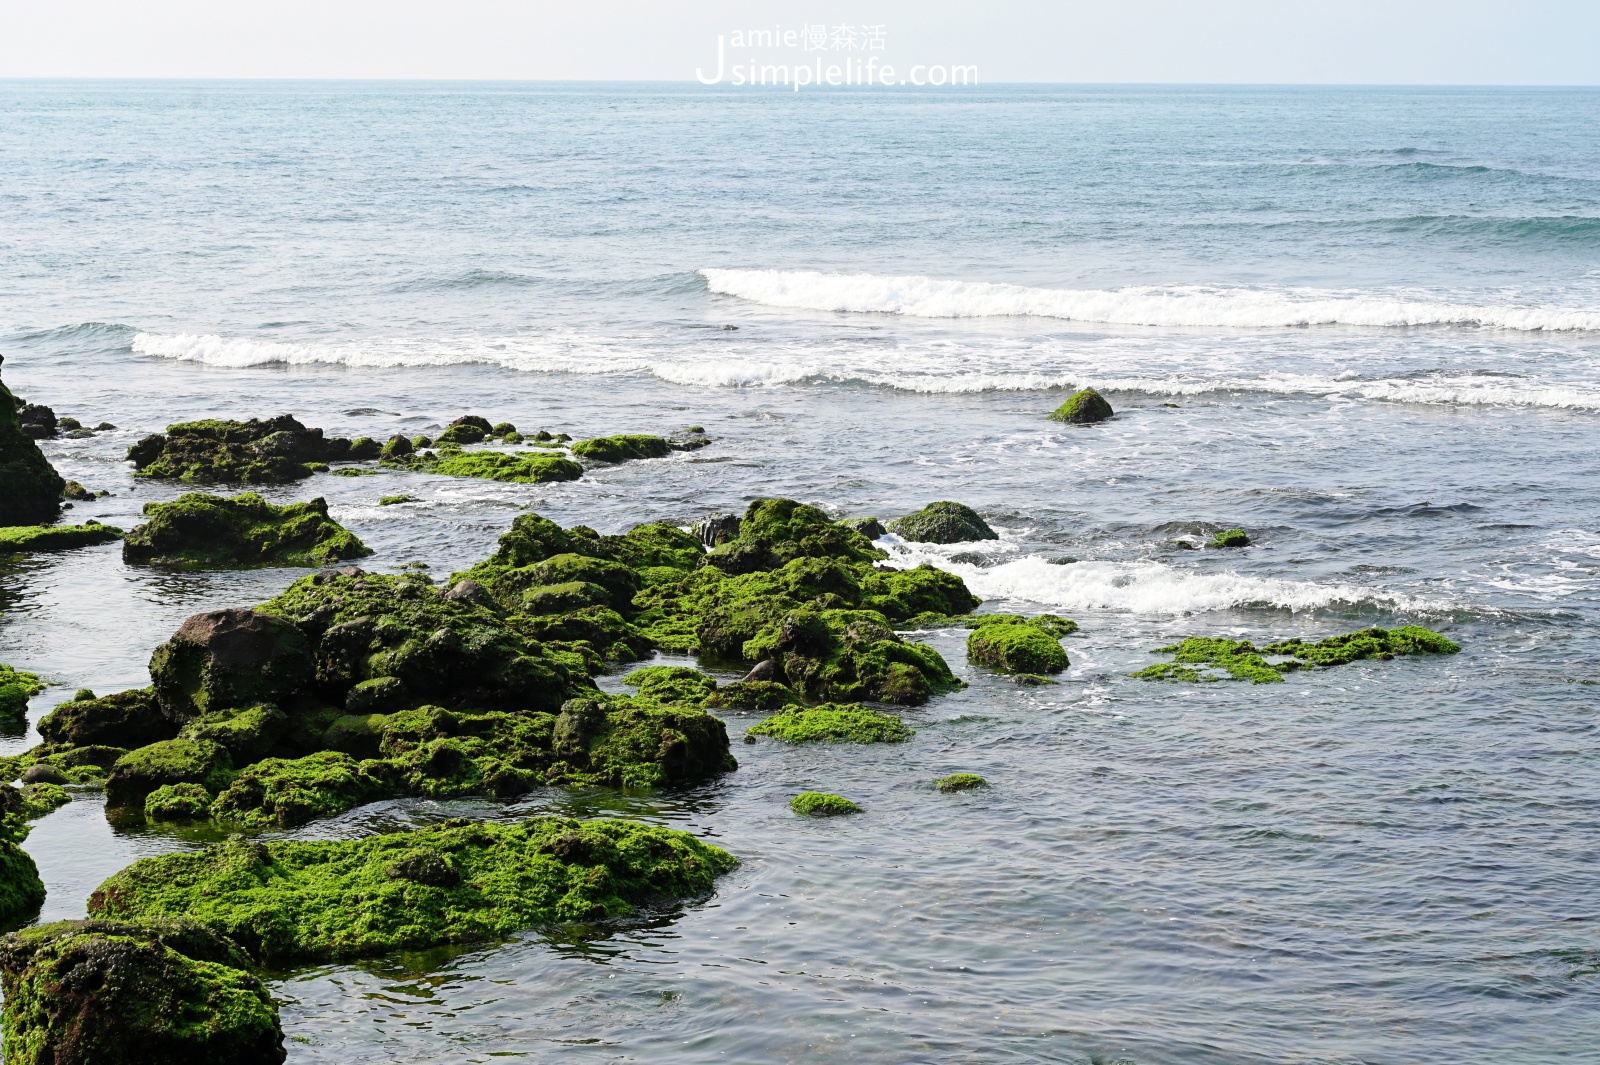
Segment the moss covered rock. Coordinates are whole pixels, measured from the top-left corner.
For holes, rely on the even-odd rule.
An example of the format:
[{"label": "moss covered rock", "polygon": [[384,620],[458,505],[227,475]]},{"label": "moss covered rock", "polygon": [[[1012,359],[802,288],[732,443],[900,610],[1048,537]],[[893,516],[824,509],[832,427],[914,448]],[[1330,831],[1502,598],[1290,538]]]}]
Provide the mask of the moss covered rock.
[{"label": "moss covered rock", "polygon": [[23,553],[66,550],[112,542],[123,536],[122,530],[90,519],[81,525],[31,526],[0,527],[0,553]]},{"label": "moss covered rock", "polygon": [[[1138,678],[1192,681],[1248,680],[1255,684],[1281,682],[1284,674],[1298,669],[1336,666],[1363,659],[1389,660],[1402,655],[1441,655],[1458,653],[1460,646],[1439,634],[1418,626],[1404,626],[1389,630],[1373,627],[1307,644],[1296,638],[1279,641],[1257,648],[1251,641],[1226,638],[1192,637],[1157,651],[1173,655],[1172,662],[1156,663],[1131,675]],[[1283,661],[1269,662],[1265,656],[1281,657]]]},{"label": "moss covered rock", "polygon": [[42,691],[44,686],[37,675],[15,669],[6,665],[0,665],[0,730],[15,731],[26,726],[26,711],[30,698]]},{"label": "moss covered rock", "polygon": [[135,476],[198,483],[285,484],[311,476],[317,467],[330,462],[377,458],[379,446],[368,438],[355,442],[340,438],[325,438],[321,429],[306,427],[290,415],[273,418],[236,421],[211,419],[168,426],[166,433],[147,436],[131,447],[127,456],[135,465]]},{"label": "moss covered rock", "polygon": [[951,793],[987,787],[987,782],[981,775],[965,772],[959,772],[939,779],[934,783],[940,792]]},{"label": "moss covered rock", "polygon": [[1074,424],[1087,424],[1103,421],[1113,416],[1114,412],[1110,404],[1094,388],[1086,388],[1075,393],[1059,406],[1049,417],[1053,420]]},{"label": "moss covered rock", "polygon": [[279,1065],[286,1057],[276,1003],[239,948],[214,932],[181,916],[152,922],[66,921],[20,931],[0,940],[0,986],[4,993],[5,1058],[9,1065],[199,1065],[224,1061],[232,1065]]},{"label": "moss covered rock", "polygon": [[640,434],[632,434],[580,440],[571,447],[574,456],[600,462],[615,463],[633,459],[656,458],[667,456],[672,449],[667,439],[659,436]]},{"label": "moss covered rock", "polygon": [[202,785],[195,783],[164,784],[145,797],[144,812],[149,819],[157,821],[177,821],[198,819],[208,817],[212,801],[212,794]]},{"label": "moss covered rock", "polygon": [[227,497],[191,492],[170,503],[147,503],[142,510],[149,521],[132,529],[123,542],[123,558],[130,563],[196,568],[238,566],[320,566],[372,554],[369,548],[330,517],[325,500],[319,497],[308,502],[276,506],[254,492]]},{"label": "moss covered rock", "polygon": [[1020,674],[1053,674],[1062,672],[1070,663],[1059,641],[1060,636],[1075,629],[1075,625],[1050,616],[1036,619],[1013,615],[987,615],[972,619],[979,622],[967,640],[968,657],[973,662],[1001,672]]},{"label": "moss covered rock", "polygon": [[808,791],[796,796],[790,803],[791,809],[804,816],[815,817],[826,817],[846,815],[862,812],[861,807],[852,801],[838,795],[813,791]]},{"label": "moss covered rock", "polygon": [[212,794],[224,787],[232,777],[232,760],[225,748],[213,741],[174,739],[157,742],[129,752],[114,763],[105,783],[108,806],[142,808],[148,795],[165,785],[196,784]]},{"label": "moss covered rock", "polygon": [[59,705],[38,723],[38,732],[47,743],[61,749],[99,745],[132,749],[176,736],[180,725],[162,712],[152,688],[125,691],[97,699],[92,692],[81,693],[87,695]]},{"label": "moss covered rock", "polygon": [[909,541],[945,544],[983,540],[995,540],[999,537],[974,510],[960,503],[948,501],[936,501],[917,512],[897,519],[889,523],[888,530]]},{"label": "moss covered rock", "polygon": [[193,615],[151,655],[150,671],[157,699],[167,717],[181,724],[210,711],[284,700],[313,681],[315,666],[310,641],[301,629],[279,614],[243,609],[229,609]]},{"label": "moss covered rock", "polygon": [[903,724],[898,717],[857,704],[822,704],[815,706],[793,706],[784,708],[747,731],[750,735],[769,736],[792,743],[822,742],[883,743],[905,742],[914,736],[914,731]]},{"label": "moss covered rock", "polygon": [[[0,928],[10,928],[34,917],[39,910],[46,896],[46,890],[39,875],[37,867],[30,855],[13,839],[0,838]],[[6,1036],[9,1042],[9,1028]]]},{"label": "moss covered rock", "polygon": [[631,914],[638,906],[702,894],[736,862],[730,855],[680,831],[627,822],[536,818],[515,824],[449,822],[417,831],[381,834],[357,840],[259,843],[234,840],[198,852],[143,859],[105,882],[89,899],[91,915],[129,919],[189,916],[232,938],[260,960],[278,964],[501,939],[527,928],[561,922],[587,922]]},{"label": "moss covered rock", "polygon": [[1215,533],[1210,541],[1210,546],[1216,548],[1232,548],[1249,546],[1251,542],[1249,537],[1243,529],[1230,529]]},{"label": "moss covered rock", "polygon": [[444,453],[433,462],[423,464],[424,471],[446,476],[464,477],[514,483],[545,483],[578,480],[582,475],[582,466],[564,457],[537,452],[509,453],[490,451]]},{"label": "moss covered rock", "polygon": [[0,381],[0,527],[36,525],[54,521],[60,513],[60,503],[65,482],[55,471],[30,435],[24,432],[19,416],[18,401]]}]

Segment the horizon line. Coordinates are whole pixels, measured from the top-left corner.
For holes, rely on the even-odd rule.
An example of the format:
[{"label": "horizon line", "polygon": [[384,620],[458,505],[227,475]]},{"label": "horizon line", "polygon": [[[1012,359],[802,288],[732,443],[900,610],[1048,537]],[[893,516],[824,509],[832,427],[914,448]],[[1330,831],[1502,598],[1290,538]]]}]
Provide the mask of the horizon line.
[{"label": "horizon line", "polygon": [[[700,89],[748,90],[771,89],[783,92],[787,87],[756,85],[705,85],[690,77],[685,79],[605,78],[477,78],[453,77],[141,75],[0,75],[0,84],[69,82],[88,83],[332,84],[549,85],[688,86]],[[1012,80],[956,86],[862,85],[806,86],[807,90],[847,91],[925,89],[941,91],[1018,87],[1056,88],[1240,88],[1315,89],[1324,88],[1375,89],[1598,89],[1600,83],[1576,82],[1439,82],[1329,81],[1295,82],[1257,81],[1018,81]]]}]

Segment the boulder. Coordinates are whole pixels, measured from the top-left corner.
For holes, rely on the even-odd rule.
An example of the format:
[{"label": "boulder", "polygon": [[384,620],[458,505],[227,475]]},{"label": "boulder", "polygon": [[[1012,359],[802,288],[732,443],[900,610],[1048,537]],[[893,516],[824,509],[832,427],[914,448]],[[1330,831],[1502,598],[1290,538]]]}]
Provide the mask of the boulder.
[{"label": "boulder", "polygon": [[179,724],[162,712],[152,688],[125,691],[101,698],[76,699],[58,706],[38,723],[38,731],[46,742],[56,747],[106,746],[133,749],[176,736]]},{"label": "boulder", "polygon": [[142,808],[148,795],[165,785],[188,784],[200,785],[213,795],[227,785],[231,777],[232,761],[225,747],[208,740],[173,739],[162,741],[131,751],[117,760],[106,779],[105,788],[108,806],[114,808],[132,807]]},{"label": "boulder", "polygon": [[288,414],[273,418],[238,421],[216,419],[169,425],[165,434],[148,435],[130,448],[127,458],[135,463],[135,476],[198,483],[285,484],[312,476],[313,466],[365,457],[376,458],[380,445],[365,439],[355,455],[351,441],[340,438],[326,439],[321,429],[307,427]]},{"label": "boulder", "polygon": [[278,703],[313,680],[315,666],[307,636],[290,621],[274,614],[245,609],[228,609],[193,615],[152,656],[150,668],[155,693],[164,713],[180,724],[213,710],[243,707],[265,702]]},{"label": "boulder", "polygon": [[1108,401],[1092,388],[1085,388],[1071,396],[1049,415],[1049,419],[1072,424],[1088,424],[1103,421],[1113,416],[1114,412]]},{"label": "boulder", "polygon": [[969,636],[967,646],[969,661],[1006,673],[1042,675],[1060,673],[1070,665],[1067,654],[1060,644],[1058,635],[1048,624],[1013,615],[992,615],[996,620],[978,626]]},{"label": "boulder", "polygon": [[327,504],[322,498],[277,507],[254,492],[228,497],[191,492],[170,503],[147,503],[142,510],[149,521],[134,528],[123,541],[124,562],[190,568],[242,566],[323,566],[372,554],[371,550],[329,516]]},{"label": "boulder", "polygon": [[657,458],[667,456],[673,449],[667,438],[644,434],[630,434],[588,439],[579,441],[572,445],[572,454],[576,457],[599,462],[616,463],[634,459]]},{"label": "boulder", "polygon": [[60,503],[65,482],[53,469],[19,419],[19,402],[0,381],[0,526],[25,526],[54,521],[60,513]]},{"label": "boulder", "polygon": [[984,540],[997,540],[998,536],[974,509],[956,502],[938,501],[929,504],[920,511],[889,522],[888,530],[909,541],[945,544]]}]

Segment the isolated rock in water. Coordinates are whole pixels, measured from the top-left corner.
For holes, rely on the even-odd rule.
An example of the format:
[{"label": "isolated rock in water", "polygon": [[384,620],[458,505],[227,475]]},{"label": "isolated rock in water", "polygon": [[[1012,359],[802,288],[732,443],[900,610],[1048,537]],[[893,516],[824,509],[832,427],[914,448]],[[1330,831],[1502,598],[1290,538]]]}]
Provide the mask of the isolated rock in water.
[{"label": "isolated rock in water", "polygon": [[1095,389],[1087,388],[1072,395],[1048,417],[1053,420],[1074,424],[1087,424],[1103,421],[1113,416],[1114,412],[1110,404]]},{"label": "isolated rock in water", "polygon": [[673,450],[668,440],[663,437],[641,434],[611,436],[578,441],[572,447],[572,454],[576,457],[602,462],[615,463],[633,459],[656,458],[667,456]]},{"label": "isolated rock in water", "polygon": [[22,526],[0,527],[0,554],[13,552],[20,553],[66,550],[112,542],[124,535],[120,529],[91,520],[76,526]]},{"label": "isolated rock in water", "polygon": [[62,426],[51,407],[26,403],[20,403],[17,412],[18,419],[24,433],[32,439],[48,439],[57,437],[61,428],[79,428],[75,421],[71,426]]},{"label": "isolated rock in water", "polygon": [[704,894],[736,859],[684,832],[626,821],[579,821],[543,816],[514,824],[448,822],[416,831],[381,834],[356,840],[256,842],[236,839],[200,851],[143,859],[112,877],[90,896],[89,912],[96,916],[129,920],[189,916],[234,939],[260,961],[278,964],[501,939],[538,925],[628,916],[639,906]]},{"label": "isolated rock in water", "polygon": [[70,501],[88,501],[96,498],[95,493],[89,490],[77,481],[67,481],[63,489],[63,498]]},{"label": "isolated rock in water", "polygon": [[0,381],[0,526],[22,526],[54,521],[60,513],[60,502],[65,482],[54,470],[18,418],[18,402]]},{"label": "isolated rock in water", "polygon": [[136,466],[136,476],[199,483],[283,484],[310,477],[314,471],[310,464],[377,458],[381,446],[366,437],[354,442],[340,438],[325,439],[321,429],[307,428],[289,414],[270,419],[249,421],[205,420],[168,426],[166,434],[147,436],[131,447],[127,456]]},{"label": "isolated rock in water", "polygon": [[[1153,664],[1131,675],[1136,678],[1193,681],[1248,680],[1255,684],[1281,682],[1285,673],[1305,668],[1328,667],[1365,659],[1389,660],[1402,655],[1445,655],[1457,653],[1461,648],[1448,638],[1419,626],[1403,626],[1390,630],[1374,627],[1331,637],[1309,644],[1295,638],[1274,642],[1258,649],[1251,641],[1217,637],[1192,637],[1156,651],[1174,656],[1171,662]],[[1286,662],[1267,662],[1266,655],[1286,657]]]},{"label": "isolated rock in water", "polygon": [[826,817],[846,815],[862,812],[861,806],[839,795],[812,791],[808,791],[796,796],[790,803],[791,809],[804,816],[817,817]]},{"label": "isolated rock in water", "polygon": [[976,512],[963,504],[947,501],[939,501],[930,504],[920,511],[889,522],[888,530],[909,541],[945,544],[983,540],[995,540],[999,537]]},{"label": "isolated rock in water", "polygon": [[38,731],[46,742],[60,748],[103,746],[133,749],[176,736],[179,724],[163,714],[151,688],[130,690],[100,698],[77,699],[61,704],[37,723]]},{"label": "isolated rock in water", "polygon": [[748,735],[770,736],[792,743],[820,742],[897,743],[910,739],[914,734],[898,717],[857,704],[823,704],[816,706],[788,706],[749,729]]},{"label": "isolated rock in water", "polygon": [[972,619],[981,622],[968,637],[967,648],[970,661],[998,671],[1017,674],[1058,674],[1069,666],[1068,656],[1059,641],[1059,636],[1074,630],[1077,626],[1069,621],[1065,630],[1050,623],[1061,620],[1048,615],[1038,620],[1015,615],[989,615]]},{"label": "isolated rock in water", "polygon": [[181,724],[212,710],[241,707],[263,702],[278,702],[312,682],[315,668],[307,636],[291,622],[272,614],[243,609],[229,609],[193,615],[151,656],[150,671],[158,700],[167,717]]},{"label": "isolated rock in water", "polygon": [[24,930],[0,939],[0,986],[4,993],[5,1060],[16,1065],[114,1065],[226,1062],[230,1065],[280,1065],[286,1058],[277,1006],[245,955],[233,944],[204,926],[179,918],[151,922],[65,921]]},{"label": "isolated rock in water", "polygon": [[26,711],[29,699],[43,690],[44,686],[37,675],[28,672],[18,671],[7,665],[0,665],[0,730],[13,731],[26,727]]},{"label": "isolated rock in water", "polygon": [[1241,529],[1232,529],[1218,532],[1213,535],[1209,546],[1217,548],[1231,548],[1248,546],[1251,542],[1245,531]]},{"label": "isolated rock in water", "polygon": [[939,779],[935,783],[941,792],[951,793],[987,787],[987,781],[982,777],[976,774],[964,772],[959,772]]},{"label": "isolated rock in water", "polygon": [[371,550],[329,516],[326,501],[319,497],[308,502],[275,506],[254,492],[227,497],[191,492],[170,503],[147,503],[143,509],[148,522],[133,529],[124,540],[123,557],[129,564],[155,564],[196,568],[236,566],[318,566],[371,555]]}]

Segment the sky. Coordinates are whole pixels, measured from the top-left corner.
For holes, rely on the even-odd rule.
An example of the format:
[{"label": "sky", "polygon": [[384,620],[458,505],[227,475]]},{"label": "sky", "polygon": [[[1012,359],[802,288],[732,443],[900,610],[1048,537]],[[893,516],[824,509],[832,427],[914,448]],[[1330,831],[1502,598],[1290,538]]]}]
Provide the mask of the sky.
[{"label": "sky", "polygon": [[[1452,84],[1600,85],[1600,0],[1065,0],[919,0],[808,0],[768,3],[721,0],[564,0],[227,0],[0,0],[0,77],[474,79],[683,81],[715,75],[717,36],[724,37],[725,68],[746,57],[730,46],[737,31],[828,26],[826,53],[839,52],[852,39],[904,75],[914,65],[974,65],[981,82]],[[813,61],[824,57],[778,47],[759,57],[763,62]],[[852,26],[855,38],[834,32]]]}]

